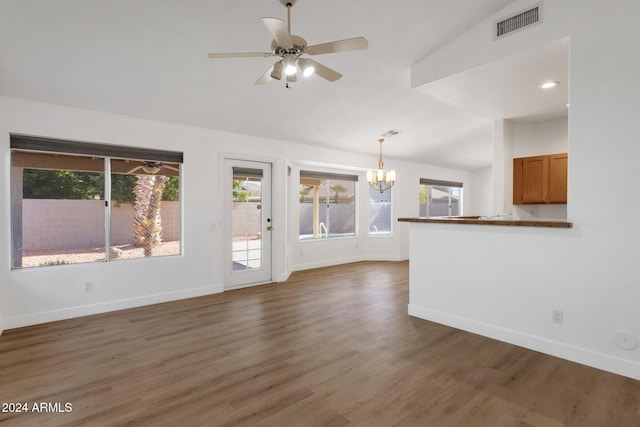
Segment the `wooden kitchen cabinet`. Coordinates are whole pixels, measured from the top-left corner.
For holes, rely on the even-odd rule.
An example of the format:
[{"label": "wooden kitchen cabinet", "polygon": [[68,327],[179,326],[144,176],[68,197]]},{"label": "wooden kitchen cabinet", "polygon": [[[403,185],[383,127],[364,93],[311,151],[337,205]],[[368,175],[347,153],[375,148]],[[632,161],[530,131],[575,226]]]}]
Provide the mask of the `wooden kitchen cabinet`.
[{"label": "wooden kitchen cabinet", "polygon": [[565,153],[550,155],[549,158],[549,203],[567,203],[568,159],[568,154]]},{"label": "wooden kitchen cabinet", "polygon": [[558,154],[518,158],[514,159],[513,168],[514,173],[513,178],[513,204],[532,204],[567,203],[567,166],[568,156],[566,152]]}]

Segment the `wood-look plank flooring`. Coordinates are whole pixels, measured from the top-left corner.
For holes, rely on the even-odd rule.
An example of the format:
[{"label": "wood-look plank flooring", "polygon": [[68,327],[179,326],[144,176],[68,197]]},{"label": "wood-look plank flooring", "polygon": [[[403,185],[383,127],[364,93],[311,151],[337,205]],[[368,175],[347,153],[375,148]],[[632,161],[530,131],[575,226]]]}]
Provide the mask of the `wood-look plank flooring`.
[{"label": "wood-look plank flooring", "polygon": [[0,402],[72,403],[71,413],[0,413],[0,426],[100,426],[123,425],[148,426],[504,426],[616,426],[640,426],[640,382],[408,316],[408,262],[366,262],[294,273],[288,282],[7,331],[0,338]]}]

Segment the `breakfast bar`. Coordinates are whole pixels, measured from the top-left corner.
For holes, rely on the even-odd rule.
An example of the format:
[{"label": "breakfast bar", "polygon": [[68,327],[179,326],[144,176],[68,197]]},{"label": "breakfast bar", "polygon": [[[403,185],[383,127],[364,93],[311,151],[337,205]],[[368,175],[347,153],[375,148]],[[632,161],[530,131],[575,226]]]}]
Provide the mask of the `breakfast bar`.
[{"label": "breakfast bar", "polygon": [[[504,215],[493,217],[430,217],[398,218],[399,223],[409,223],[409,244],[410,274],[408,315],[450,326],[547,353],[565,357],[564,348],[552,343],[562,331],[557,322],[562,321],[562,311],[553,319],[551,313],[570,306],[583,279],[574,277],[568,271],[576,271],[586,257],[582,229],[567,221],[505,219]],[[552,289],[556,292],[549,294],[548,289]]]}]

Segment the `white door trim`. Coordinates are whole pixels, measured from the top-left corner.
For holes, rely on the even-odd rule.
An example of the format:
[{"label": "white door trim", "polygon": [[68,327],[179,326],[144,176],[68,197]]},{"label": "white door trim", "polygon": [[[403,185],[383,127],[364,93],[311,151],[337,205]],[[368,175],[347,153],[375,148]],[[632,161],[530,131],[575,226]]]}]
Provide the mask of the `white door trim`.
[{"label": "white door trim", "polygon": [[[256,160],[239,159],[235,158],[223,158],[222,166],[223,202],[222,206],[223,210],[222,215],[223,223],[221,236],[222,249],[224,289],[228,290],[268,283],[272,282],[272,254],[271,244],[272,238],[270,229],[272,209],[272,172],[273,166],[271,162]],[[261,217],[261,233],[259,241],[259,247],[262,261],[260,267],[254,269],[240,270],[234,270],[233,249],[233,225],[232,221],[233,201],[233,191],[232,180],[234,167],[254,169],[261,169],[263,173],[260,207]],[[249,240],[246,244],[252,244]]]}]

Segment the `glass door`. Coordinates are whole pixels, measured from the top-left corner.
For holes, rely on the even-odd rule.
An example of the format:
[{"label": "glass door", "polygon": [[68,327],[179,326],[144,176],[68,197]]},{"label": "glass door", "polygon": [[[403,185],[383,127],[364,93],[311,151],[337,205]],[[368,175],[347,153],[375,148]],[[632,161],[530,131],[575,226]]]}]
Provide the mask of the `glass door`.
[{"label": "glass door", "polygon": [[225,290],[255,284],[271,282],[271,231],[272,227],[271,212],[271,165],[267,163],[235,160],[226,160],[226,167],[228,174],[226,225],[228,249],[226,259]]}]

